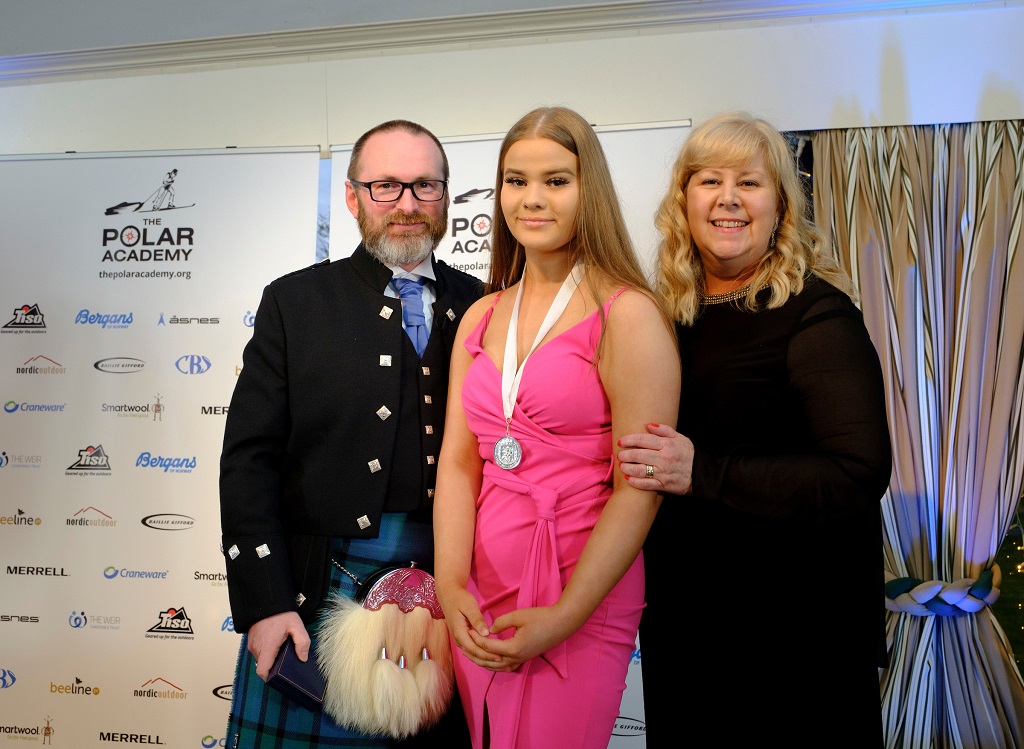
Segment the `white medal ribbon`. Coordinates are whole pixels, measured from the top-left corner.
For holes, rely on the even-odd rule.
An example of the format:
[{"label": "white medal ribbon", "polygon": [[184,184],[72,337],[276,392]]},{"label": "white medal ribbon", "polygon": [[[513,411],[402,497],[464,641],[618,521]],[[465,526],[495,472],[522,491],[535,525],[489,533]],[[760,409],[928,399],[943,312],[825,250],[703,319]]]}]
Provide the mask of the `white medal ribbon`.
[{"label": "white medal ribbon", "polygon": [[495,463],[501,468],[509,470],[518,466],[522,457],[522,449],[518,441],[510,435],[510,427],[517,395],[526,362],[564,311],[582,276],[582,262],[577,262],[564,281],[552,302],[541,324],[531,348],[522,362],[518,363],[517,344],[518,318],[525,277],[521,279],[512,311],[506,341],[502,372],[503,411],[506,424],[506,435],[496,442],[494,448]]}]

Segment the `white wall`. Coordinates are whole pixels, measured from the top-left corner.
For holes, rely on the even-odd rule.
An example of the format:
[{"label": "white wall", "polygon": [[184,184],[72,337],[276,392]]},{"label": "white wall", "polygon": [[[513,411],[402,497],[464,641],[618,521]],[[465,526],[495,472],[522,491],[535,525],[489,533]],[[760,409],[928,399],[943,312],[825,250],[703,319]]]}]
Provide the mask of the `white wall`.
[{"label": "white wall", "polygon": [[712,112],[740,106],[770,118],[780,129],[794,130],[1024,118],[1024,7],[935,11],[873,17],[793,20],[631,34],[572,40],[542,39],[532,43],[469,44],[428,50],[382,50],[380,55],[205,69],[66,81],[12,83],[0,88],[0,154],[318,145],[326,152],[331,145],[350,143],[368,127],[392,116],[418,120],[443,137],[502,132],[523,113],[540,104],[567,104],[601,126],[691,118],[695,124]]}]

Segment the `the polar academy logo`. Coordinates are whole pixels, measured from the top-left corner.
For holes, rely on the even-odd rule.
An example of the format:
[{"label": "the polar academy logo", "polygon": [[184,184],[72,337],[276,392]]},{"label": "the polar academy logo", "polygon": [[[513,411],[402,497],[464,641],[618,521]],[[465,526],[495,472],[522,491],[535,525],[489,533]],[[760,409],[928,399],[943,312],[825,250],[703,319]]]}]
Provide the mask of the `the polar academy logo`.
[{"label": "the polar academy logo", "polygon": [[87,447],[79,451],[77,460],[66,469],[66,474],[89,475],[111,475],[109,458],[101,445]]},{"label": "the polar academy logo", "polygon": [[37,304],[26,304],[14,309],[12,319],[0,328],[0,332],[7,333],[24,333],[28,332],[35,333],[46,332],[46,327],[44,317]]},{"label": "the polar academy logo", "polygon": [[195,246],[195,231],[193,227],[165,223],[174,211],[193,207],[196,203],[178,204],[175,183],[178,177],[178,169],[172,169],[165,173],[159,186],[143,200],[125,200],[104,210],[104,215],[113,216],[126,213],[149,214],[135,223],[103,227],[101,244],[103,250],[102,263],[132,263],[150,265],[181,262],[187,263]]}]

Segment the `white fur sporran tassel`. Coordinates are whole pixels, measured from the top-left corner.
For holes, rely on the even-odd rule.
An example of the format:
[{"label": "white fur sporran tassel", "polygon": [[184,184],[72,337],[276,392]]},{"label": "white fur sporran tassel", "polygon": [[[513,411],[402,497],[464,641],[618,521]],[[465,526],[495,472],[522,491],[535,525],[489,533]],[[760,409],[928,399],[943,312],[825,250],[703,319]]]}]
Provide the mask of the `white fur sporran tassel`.
[{"label": "white fur sporran tassel", "polygon": [[322,709],[339,725],[369,735],[385,735],[397,739],[407,738],[435,724],[447,709],[454,691],[454,680],[448,631],[434,593],[432,576],[413,566],[391,572],[374,585],[361,604],[340,594],[333,594],[329,599],[318,628],[318,661],[327,683]]}]

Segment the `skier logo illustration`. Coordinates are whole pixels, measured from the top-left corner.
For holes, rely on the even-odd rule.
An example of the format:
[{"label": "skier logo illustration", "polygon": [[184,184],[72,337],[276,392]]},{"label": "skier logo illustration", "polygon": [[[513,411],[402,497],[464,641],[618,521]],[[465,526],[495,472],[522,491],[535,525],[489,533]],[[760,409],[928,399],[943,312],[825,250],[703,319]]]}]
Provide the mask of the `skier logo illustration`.
[{"label": "skier logo illustration", "polygon": [[175,205],[175,191],[174,184],[179,171],[175,168],[165,173],[161,185],[143,201],[123,201],[116,205],[109,207],[104,211],[105,215],[114,215],[126,212],[159,212],[192,207],[195,203],[187,205]]},{"label": "skier logo illustration", "polygon": [[[152,206],[152,210],[158,210],[164,207],[171,209],[175,207],[173,202],[174,198],[174,193],[173,184],[178,172],[178,169],[173,169],[167,173],[160,188],[156,191]],[[161,205],[166,201],[166,206]]]},{"label": "skier logo illustration", "polygon": [[52,718],[50,716],[46,716],[46,724],[43,730],[42,744],[52,745],[52,739],[54,732],[54,730],[51,725]]},{"label": "skier logo illustration", "polygon": [[164,406],[161,401],[161,394],[155,395],[156,401],[153,405],[153,415],[154,421],[162,421],[162,415],[164,410]]}]

